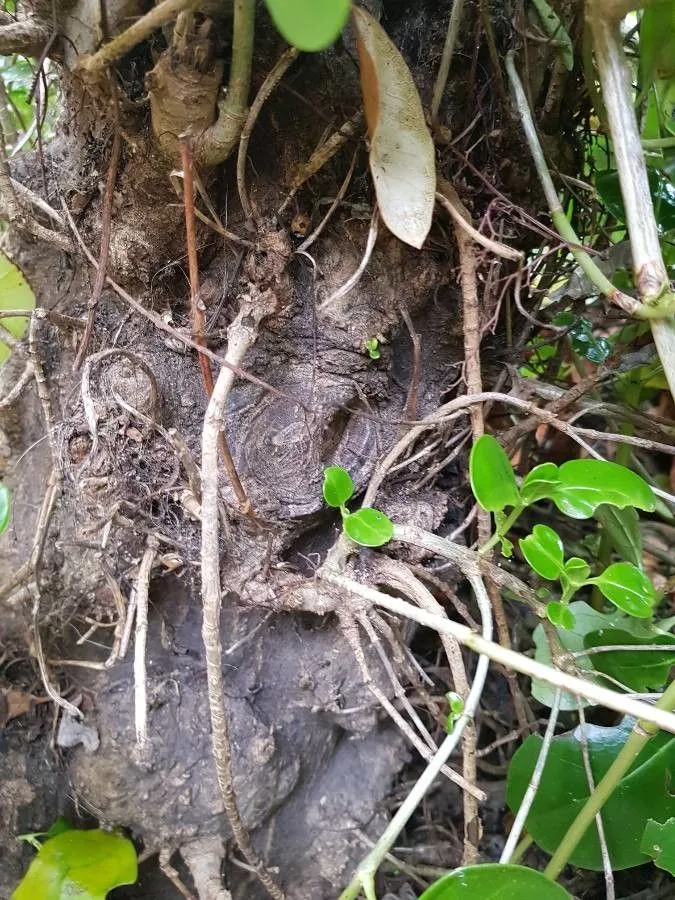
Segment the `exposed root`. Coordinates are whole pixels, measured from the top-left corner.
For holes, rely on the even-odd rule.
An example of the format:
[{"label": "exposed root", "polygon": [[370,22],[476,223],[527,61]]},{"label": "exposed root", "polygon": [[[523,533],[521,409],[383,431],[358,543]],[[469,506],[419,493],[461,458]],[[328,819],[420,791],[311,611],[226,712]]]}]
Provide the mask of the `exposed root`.
[{"label": "exposed root", "polygon": [[350,278],[327,298],[322,302],[318,308],[321,313],[352,290],[359,282],[370,260],[377,239],[379,215],[377,205],[375,205],[371,219],[365,251],[360,263],[356,270]]},{"label": "exposed root", "polygon": [[354,152],[348,171],[335,198],[331,204],[326,214],[314,230],[296,249],[296,254],[306,253],[308,249],[316,240],[320,235],[331,218],[337,208],[344,198],[352,178],[354,171],[358,154],[358,148]]},{"label": "exposed root", "polygon": [[[240,815],[233,782],[232,755],[222,673],[222,649],[220,631],[221,592],[217,462],[218,454],[218,437],[222,424],[226,401],[234,382],[234,371],[230,368],[223,368],[219,375],[205,415],[202,440],[202,546],[201,557],[203,612],[203,639],[205,650],[214,760],[226,814],[236,842],[243,855],[271,896],[277,900],[284,900],[284,894],[256,851]],[[257,338],[259,322],[272,308],[263,308],[260,297],[257,307],[250,300],[245,303],[228,331],[227,359],[238,366]]]},{"label": "exposed root", "polygon": [[134,691],[136,751],[140,761],[145,759],[148,747],[147,720],[147,682],[145,662],[148,624],[148,598],[151,570],[158,551],[158,540],[150,535],[147,541],[147,546],[142,559],[135,588],[136,602],[136,619],[134,665]]}]

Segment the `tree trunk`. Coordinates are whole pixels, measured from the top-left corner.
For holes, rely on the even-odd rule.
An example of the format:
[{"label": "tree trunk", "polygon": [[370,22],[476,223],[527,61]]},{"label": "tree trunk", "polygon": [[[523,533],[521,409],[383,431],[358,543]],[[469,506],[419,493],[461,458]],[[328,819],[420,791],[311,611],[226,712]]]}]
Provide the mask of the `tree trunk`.
[{"label": "tree trunk", "polygon": [[[201,620],[199,486],[201,435],[207,398],[191,330],[190,287],[180,156],[182,141],[192,146],[199,212],[219,218],[220,232],[198,220],[196,236],[206,347],[220,359],[227,348],[227,330],[245,299],[265,296],[272,306],[228,399],[224,430],[239,477],[256,516],[246,515],[223,469],[219,475],[223,668],[238,807],[258,849],[293,900],[333,899],[366,849],[357,830],[375,837],[386,820],[383,803],[409,748],[374,700],[334,617],[307,616],[294,594],[300,586],[314,591],[314,608],[321,608],[321,590],[311,581],[314,568],[337,537],[338,521],[322,502],[322,470],[329,465],[345,466],[362,492],[381,456],[399,436],[402,419],[425,416],[461,376],[462,344],[454,254],[442,218],[419,253],[382,232],[359,285],[323,310],[320,305],[356,271],[365,248],[373,202],[363,131],[354,128],[339,151],[284,203],[316,147],[361,109],[354,40],[348,33],[333,49],[296,60],[263,107],[252,131],[244,173],[252,216],[243,213],[235,176],[236,154],[214,165],[213,133],[232,52],[232,19],[226,3],[169,20],[104,68],[89,67],[93,54],[127,30],[151,5],[140,0],[74,0],[69,4],[34,3],[20,24],[1,19],[0,52],[47,53],[59,71],[62,110],[55,138],[40,152],[11,160],[12,176],[51,204],[64,225],[31,215],[72,243],[69,251],[39,239],[20,221],[3,236],[5,251],[23,270],[47,316],[36,321],[34,349],[43,365],[54,418],[48,423],[34,387],[2,415],[6,477],[14,498],[13,524],[3,539],[2,582],[6,582],[31,553],[38,513],[51,471],[57,473],[58,495],[35,579],[40,595],[38,626],[52,683],[85,714],[81,725],[61,711],[54,752],[49,751],[51,708],[36,707],[29,731],[9,726],[0,769],[8,802],[0,822],[3,897],[15,886],[30,854],[12,835],[46,829],[58,812],[125,827],[146,851],[184,849],[193,874],[204,866],[199,847],[225,847],[230,836],[212,759]],[[499,188],[526,203],[533,186],[519,139],[489,87],[491,63],[472,12],[463,28],[458,69],[441,110],[449,128],[458,135],[483,111],[477,134],[490,132],[490,146],[470,158]],[[114,642],[112,624],[131,600],[149,536],[158,544],[151,575],[147,655],[148,747],[139,756],[134,729],[133,650],[106,669],[74,666],[72,660],[105,663]],[[424,104],[430,101],[451,4],[384,0],[381,21],[410,64]],[[453,468],[426,486],[424,460],[378,496],[378,506],[401,520],[431,529],[462,520],[469,492],[454,483]],[[29,608],[20,583],[3,601],[0,644],[16,661],[15,679],[41,696]],[[258,4],[250,102],[286,47]],[[82,368],[74,371],[96,275],[78,240],[99,260],[106,217],[110,218],[107,273],[121,290],[103,286]],[[446,144],[438,150],[441,170],[481,215],[492,197]],[[258,882],[228,860],[226,881],[234,898],[266,896]],[[308,252],[294,251],[328,211],[355,157],[355,169],[343,199]],[[365,653],[374,683],[389,697],[394,691],[372,646]],[[21,366],[17,356],[0,373],[3,397]],[[143,883],[118,895],[152,897],[152,876]],[[119,161],[105,201],[114,142],[120,141]],[[404,310],[422,344],[418,366]],[[382,358],[371,360],[364,342],[377,337]],[[482,321],[490,320],[497,297],[486,293]],[[82,643],[78,640],[97,619],[104,626]],[[169,881],[161,881],[157,896],[170,897]],[[439,461],[450,433],[440,433]],[[225,896],[212,886],[202,896]]]}]

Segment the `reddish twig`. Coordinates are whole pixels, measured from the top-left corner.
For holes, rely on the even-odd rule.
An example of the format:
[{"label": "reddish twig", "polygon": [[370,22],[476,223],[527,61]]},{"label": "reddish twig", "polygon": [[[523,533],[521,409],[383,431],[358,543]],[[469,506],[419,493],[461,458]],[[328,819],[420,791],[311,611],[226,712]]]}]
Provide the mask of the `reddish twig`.
[{"label": "reddish twig", "polygon": [[[192,150],[188,141],[184,138],[181,142],[181,157],[183,172],[183,192],[185,215],[186,238],[190,285],[191,322],[194,340],[201,348],[206,346],[205,332],[206,324],[204,301],[199,297],[199,279],[194,202],[194,180],[193,173],[194,163]],[[244,513],[248,515],[254,516],[253,508],[239,477],[224,431],[220,430],[218,444],[227,476]],[[209,358],[200,351],[198,356],[201,373],[207,396],[210,400],[214,387],[213,374]]]}]

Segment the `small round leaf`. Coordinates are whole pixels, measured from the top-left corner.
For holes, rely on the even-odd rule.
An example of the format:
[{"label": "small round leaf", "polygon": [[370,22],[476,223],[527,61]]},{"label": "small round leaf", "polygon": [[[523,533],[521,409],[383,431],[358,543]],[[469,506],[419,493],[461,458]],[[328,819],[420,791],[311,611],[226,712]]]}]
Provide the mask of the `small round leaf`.
[{"label": "small round leaf", "polygon": [[585,583],[590,574],[590,567],[583,559],[576,557],[572,557],[564,563],[564,571],[571,585],[578,587]]},{"label": "small round leaf", "polygon": [[429,887],[421,896],[419,900],[504,900],[509,897],[515,900],[571,900],[571,895],[563,888],[536,870],[520,866],[490,863],[459,868],[444,876]]},{"label": "small round leaf", "polygon": [[375,509],[366,507],[344,517],[343,526],[346,533],[354,542],[363,546],[374,547],[381,546],[393,538],[393,524],[385,514]]},{"label": "small round leaf", "polygon": [[658,599],[658,595],[650,579],[642,572],[630,563],[624,562],[619,562],[611,565],[597,578],[592,579],[592,583],[596,584],[603,595],[618,608],[629,615],[640,618],[649,618]]},{"label": "small round leaf", "polygon": [[559,481],[559,473],[558,466],[553,463],[543,463],[532,469],[525,477],[522,483],[520,491],[522,502],[529,505],[540,499],[551,496],[551,492]]},{"label": "small round leaf", "polygon": [[0,534],[2,534],[6,529],[9,523],[11,514],[11,498],[9,490],[4,484],[0,483]]},{"label": "small round leaf", "polygon": [[276,27],[284,38],[300,50],[311,52],[319,51],[331,45],[337,38],[347,22],[352,0],[266,0],[267,7]]},{"label": "small round leaf", "polygon": [[557,627],[563,628],[567,630],[571,630],[575,627],[576,621],[573,614],[566,605],[557,601],[552,601],[547,604],[546,610],[547,616],[550,622]]},{"label": "small round leaf", "polygon": [[474,444],[470,456],[470,480],[473,493],[482,508],[492,512],[503,510],[507,506],[517,506],[521,501],[512,467],[507,455],[494,437],[486,434],[481,436]]},{"label": "small round leaf", "polygon": [[354,484],[348,472],[343,468],[335,466],[324,468],[323,495],[325,500],[328,505],[335,508],[339,508],[345,505],[354,493]]},{"label": "small round leaf", "polygon": [[542,577],[548,580],[555,581],[563,570],[564,550],[562,542],[558,534],[552,529],[545,525],[539,524],[534,526],[532,533],[520,541],[520,548],[526,560],[533,570]]}]

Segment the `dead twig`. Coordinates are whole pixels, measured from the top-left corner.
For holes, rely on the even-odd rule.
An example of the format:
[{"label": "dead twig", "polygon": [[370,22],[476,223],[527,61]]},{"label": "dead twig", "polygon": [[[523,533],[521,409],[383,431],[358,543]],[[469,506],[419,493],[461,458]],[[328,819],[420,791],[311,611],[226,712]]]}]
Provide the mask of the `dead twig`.
[{"label": "dead twig", "polygon": [[147,717],[147,694],[146,653],[148,622],[148,599],[151,571],[160,545],[155,537],[149,536],[141,562],[135,588],[136,602],[136,617],[134,667],[134,694],[136,749],[137,753],[142,760],[148,750]]},{"label": "dead twig", "polygon": [[330,137],[322,143],[312,154],[307,162],[301,166],[293,181],[291,189],[278,211],[277,215],[283,214],[301,186],[327,163],[350,138],[354,137],[363,118],[363,113],[359,110],[348,120]]},{"label": "dead twig", "polygon": [[331,204],[326,214],[314,230],[297,248],[295,254],[305,253],[320,235],[337,208],[344,198],[352,178],[354,171],[358,154],[358,148],[354,152],[348,171],[335,198]]},{"label": "dead twig", "polygon": [[[192,149],[185,138],[180,144],[183,169],[184,187],[183,191],[190,286],[190,303],[193,337],[201,349],[206,346],[205,331],[205,310],[203,301],[199,298],[199,276],[194,209],[193,160]],[[218,439],[220,453],[226,473],[243,513],[256,518],[253,508],[240,479],[224,432],[221,427]],[[207,398],[211,397],[214,388],[213,373],[209,359],[200,351],[198,357],[203,382]]]},{"label": "dead twig", "polygon": [[[221,601],[218,490],[218,438],[224,414],[226,401],[234,382],[233,367],[223,367],[220,372],[205,415],[202,438],[202,528],[201,561],[203,610],[203,624],[202,633],[205,651],[214,761],[226,814],[237,845],[247,861],[253,868],[261,882],[275,900],[284,900],[284,894],[256,851],[241,817],[234,788],[232,766],[232,753],[224,694],[220,624]],[[256,340],[260,321],[272,309],[247,301],[228,330],[227,360],[238,367]]]}]

